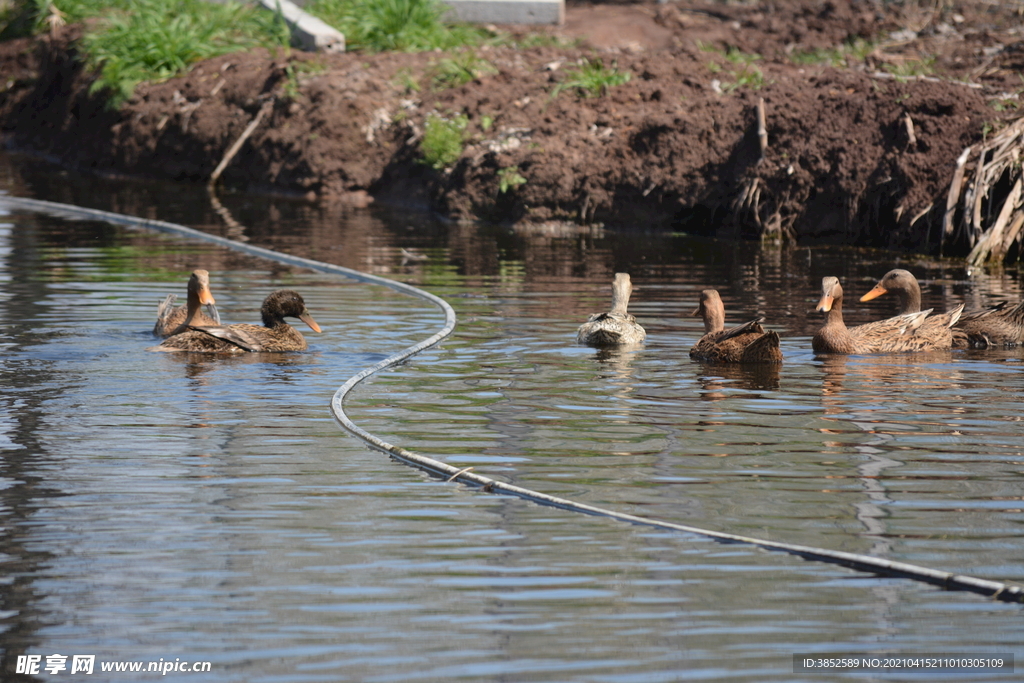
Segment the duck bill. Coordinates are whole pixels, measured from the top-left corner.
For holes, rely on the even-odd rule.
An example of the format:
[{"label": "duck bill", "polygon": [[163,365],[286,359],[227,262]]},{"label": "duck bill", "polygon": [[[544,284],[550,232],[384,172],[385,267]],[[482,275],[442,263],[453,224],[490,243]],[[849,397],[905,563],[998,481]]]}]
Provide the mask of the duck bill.
[{"label": "duck bill", "polygon": [[297,317],[304,322],[315,332],[320,333],[321,329],[317,322],[316,322],[308,312],[305,311]]},{"label": "duck bill", "polygon": [[693,311],[690,315],[690,317],[702,317],[702,310],[700,306],[698,306],[698,308]]},{"label": "duck bill", "polygon": [[217,325],[221,324],[220,316],[215,304],[211,301],[210,303],[206,304],[206,309],[208,313],[210,318],[215,321]]},{"label": "duck bill", "polygon": [[831,309],[834,302],[834,298],[830,295],[826,294],[827,295],[823,295],[816,309],[817,311],[822,312],[829,312]]},{"label": "duck bill", "polygon": [[887,289],[880,285],[876,285],[875,287],[860,298],[860,302],[867,302],[887,293]]},{"label": "duck bill", "polygon": [[215,300],[208,286],[201,286],[199,293],[199,300],[200,304],[209,306],[215,304]]}]

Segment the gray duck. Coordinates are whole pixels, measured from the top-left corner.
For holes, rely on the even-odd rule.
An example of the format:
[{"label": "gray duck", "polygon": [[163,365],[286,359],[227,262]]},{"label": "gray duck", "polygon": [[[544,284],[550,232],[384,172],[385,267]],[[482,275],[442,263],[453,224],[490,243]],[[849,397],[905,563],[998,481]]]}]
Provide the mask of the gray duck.
[{"label": "gray duck", "polygon": [[190,326],[186,331],[168,338],[150,350],[163,351],[182,351],[208,353],[274,352],[301,351],[307,349],[307,342],[300,332],[284,321],[285,316],[299,318],[318,334],[322,330],[307,310],[301,295],[291,290],[278,290],[269,295],[264,301],[261,308],[262,326],[246,324],[203,326]]},{"label": "gray duck", "polygon": [[777,332],[764,330],[761,325],[763,318],[753,320],[728,330],[724,329],[725,315],[725,308],[719,292],[713,288],[702,291],[698,308],[692,313],[692,317],[703,317],[705,333],[690,350],[690,358],[710,363],[780,363],[783,357],[780,347],[780,340]]},{"label": "gray duck", "polygon": [[[209,272],[198,268],[191,274],[187,287],[187,304],[174,307],[177,296],[171,293],[158,305],[157,320],[153,330],[154,336],[165,338],[185,331],[189,325],[220,325],[220,318],[209,285]],[[205,306],[210,315],[203,314],[200,306]]]},{"label": "gray duck", "polygon": [[646,335],[644,328],[637,323],[635,317],[626,312],[632,289],[630,277],[627,273],[616,273],[612,287],[613,291],[612,306],[610,312],[591,315],[587,321],[577,329],[577,343],[593,346],[608,346],[637,344],[645,341]]}]

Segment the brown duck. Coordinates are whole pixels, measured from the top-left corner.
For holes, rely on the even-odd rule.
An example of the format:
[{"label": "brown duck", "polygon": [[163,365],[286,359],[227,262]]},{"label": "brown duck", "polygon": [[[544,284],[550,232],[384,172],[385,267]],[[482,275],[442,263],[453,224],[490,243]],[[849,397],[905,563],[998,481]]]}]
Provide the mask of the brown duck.
[{"label": "brown duck", "polygon": [[646,333],[643,327],[636,323],[635,317],[626,312],[632,289],[630,277],[627,273],[616,273],[612,286],[613,292],[612,306],[610,312],[591,315],[586,323],[579,327],[577,333],[577,343],[595,346],[609,346],[635,344],[645,341]]},{"label": "brown duck", "polygon": [[[220,320],[209,285],[209,275],[207,270],[198,269],[193,272],[188,282],[186,305],[174,307],[177,296],[171,293],[158,305],[157,320],[153,330],[154,336],[163,338],[183,332],[191,325],[220,325]],[[206,306],[210,314],[209,317],[200,310],[200,306]]]},{"label": "brown duck", "polygon": [[289,290],[278,290],[269,295],[264,301],[261,310],[263,326],[248,324],[236,324],[224,326],[190,326],[188,330],[168,338],[158,346],[151,348],[158,351],[181,351],[211,353],[269,352],[303,351],[308,347],[306,341],[300,332],[285,322],[284,317],[297,317],[318,333],[322,330],[309,313],[301,296],[296,292]]},{"label": "brown duck", "polygon": [[728,330],[724,329],[725,315],[724,304],[717,290],[709,289],[702,292],[698,308],[692,313],[692,317],[703,317],[705,333],[690,350],[690,358],[710,363],[777,363],[782,361],[779,335],[773,331],[766,332],[761,325],[763,319],[753,320]]},{"label": "brown duck", "polygon": [[[980,310],[972,311],[962,315],[952,330],[954,348],[987,348],[1000,345],[1009,346],[1024,344],[1024,301],[1008,309],[1005,302]],[[921,307],[921,291],[916,276],[903,269],[894,269],[885,274],[874,287],[859,300],[865,302],[890,292],[895,294],[899,314],[918,312]]]},{"label": "brown duck", "polygon": [[926,329],[923,324],[930,314],[930,310],[902,315],[849,328],[845,325],[842,315],[843,290],[837,278],[829,276],[822,279],[822,296],[816,310],[826,312],[825,325],[812,337],[812,349],[818,353],[858,354],[916,352],[950,349],[952,341],[950,330],[962,311],[962,305],[949,313],[936,317],[945,320],[944,326]]}]

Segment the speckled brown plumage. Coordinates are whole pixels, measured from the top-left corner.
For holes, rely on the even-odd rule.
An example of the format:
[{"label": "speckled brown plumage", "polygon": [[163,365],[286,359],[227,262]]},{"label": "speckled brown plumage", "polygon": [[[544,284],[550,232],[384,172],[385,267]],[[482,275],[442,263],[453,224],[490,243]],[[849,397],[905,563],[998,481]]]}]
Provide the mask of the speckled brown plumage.
[{"label": "speckled brown plumage", "polygon": [[295,317],[301,319],[316,332],[321,332],[320,327],[310,315],[301,296],[292,290],[279,290],[266,297],[261,309],[263,325],[241,324],[222,326],[192,326],[186,331],[168,338],[152,350],[165,351],[182,351],[206,353],[274,352],[301,351],[307,349],[307,342],[301,333],[284,321],[284,317]]},{"label": "speckled brown plumage", "polygon": [[[962,315],[952,330],[953,348],[987,348],[995,346],[1013,346],[1024,343],[1024,301],[1012,307],[1002,303],[980,310],[973,310]],[[903,269],[894,269],[885,274],[872,290],[861,297],[861,301],[868,301],[887,293],[896,295],[898,314],[914,313],[921,310],[921,291],[916,276]]]},{"label": "speckled brown plumage", "polygon": [[950,330],[962,311],[962,305],[945,314],[935,317],[943,323],[934,327],[923,325],[932,311],[930,310],[902,315],[849,328],[845,324],[842,315],[843,291],[838,279],[834,277],[825,277],[822,281],[822,296],[816,310],[826,312],[825,325],[812,337],[812,348],[819,353],[859,354],[917,352],[949,349],[953,346]]},{"label": "speckled brown plumage", "polygon": [[[158,306],[157,320],[153,330],[154,336],[165,338],[185,331],[189,325],[219,325],[220,321],[215,304],[215,300],[209,288],[209,275],[206,270],[198,269],[191,274],[188,284],[186,305],[174,307],[176,296],[170,293]],[[210,316],[204,314],[200,307],[205,305],[210,312]]]},{"label": "speckled brown plumage", "polygon": [[777,363],[782,361],[783,357],[780,347],[780,340],[777,332],[764,330],[761,325],[763,319],[753,320],[728,330],[724,329],[725,313],[724,304],[717,290],[709,289],[702,292],[698,307],[691,315],[704,318],[705,333],[691,349],[689,354],[692,359],[710,363]]}]

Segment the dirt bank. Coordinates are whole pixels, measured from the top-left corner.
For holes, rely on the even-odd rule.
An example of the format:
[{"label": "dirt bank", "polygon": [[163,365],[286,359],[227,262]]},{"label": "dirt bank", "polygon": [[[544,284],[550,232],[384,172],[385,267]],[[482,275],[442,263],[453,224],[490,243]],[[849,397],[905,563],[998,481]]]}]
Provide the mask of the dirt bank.
[{"label": "dirt bank", "polygon": [[[432,88],[445,56],[439,53],[363,55],[239,53],[204,62],[183,77],[144,86],[119,112],[106,111],[72,49],[81,27],[69,26],[56,36],[0,45],[0,122],[7,145],[41,152],[77,169],[203,182],[268,99],[267,114],[221,177],[224,185],[255,191],[289,192],[315,201],[386,202],[427,207],[455,219],[600,222],[612,227],[679,230],[725,236],[785,235],[802,243],[849,243],[936,252],[946,192],[961,150],[1002,126],[1017,108],[1024,54],[1021,16],[995,2],[969,2],[927,13],[910,2],[900,13],[869,1],[793,1],[757,6],[688,3],[570,4],[565,27],[549,32],[578,44],[546,42],[531,48],[488,47],[476,50],[495,70],[456,88]],[[424,123],[430,114],[468,119],[466,147],[456,162],[438,171],[420,162]],[[631,79],[600,97],[583,97],[570,88],[552,95],[585,58],[631,73]],[[756,112],[763,97],[768,146],[762,158]]]}]

